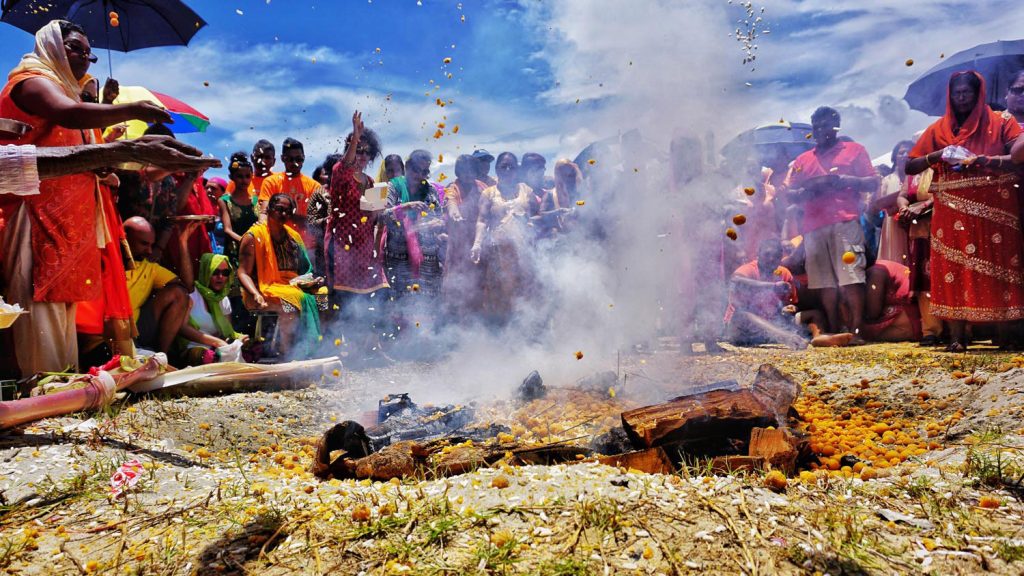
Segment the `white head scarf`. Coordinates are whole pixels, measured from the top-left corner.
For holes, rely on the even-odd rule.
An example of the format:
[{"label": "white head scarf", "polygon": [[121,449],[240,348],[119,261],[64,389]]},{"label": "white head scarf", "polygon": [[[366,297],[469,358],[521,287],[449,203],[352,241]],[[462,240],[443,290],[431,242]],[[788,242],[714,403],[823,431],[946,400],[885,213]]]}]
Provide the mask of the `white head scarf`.
[{"label": "white head scarf", "polygon": [[81,88],[70,67],[64,45],[64,40],[61,33],[59,20],[53,20],[39,30],[35,35],[36,42],[34,52],[24,55],[20,63],[9,74],[8,79],[25,72],[33,72],[49,79],[61,87],[67,96],[77,102],[81,102],[80,97]]}]

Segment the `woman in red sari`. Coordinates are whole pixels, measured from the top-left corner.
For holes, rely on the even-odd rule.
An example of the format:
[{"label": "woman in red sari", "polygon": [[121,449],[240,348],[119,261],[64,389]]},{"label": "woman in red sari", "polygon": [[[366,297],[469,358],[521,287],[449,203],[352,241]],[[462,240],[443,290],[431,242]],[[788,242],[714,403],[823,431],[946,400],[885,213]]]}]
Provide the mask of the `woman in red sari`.
[{"label": "woman in red sari", "polygon": [[362,211],[360,201],[365,191],[375,186],[373,179],[364,172],[370,162],[381,155],[380,143],[375,133],[363,126],[359,111],[353,114],[353,132],[347,136],[345,154],[333,167],[329,187],[329,210],[326,222],[324,241],[328,282],[331,289],[332,309],[340,309],[341,326],[350,341],[358,341],[368,356],[372,351],[384,358],[379,342],[377,326],[386,298],[382,289],[390,287],[383,269],[383,254],[381,243],[384,226],[377,227],[378,212]]},{"label": "woman in red sari", "polygon": [[[1007,155],[1022,130],[1010,114],[993,112],[986,103],[984,78],[975,71],[957,72],[950,79],[946,114],[927,129],[912,150],[906,169],[908,175],[918,174],[931,167],[935,173],[930,189],[934,202],[931,231],[931,291],[933,314],[949,322],[950,340],[947,351],[966,352],[965,328],[968,322],[1005,323],[1024,318],[1024,276],[1021,259],[1023,240],[1021,230],[1019,193],[1012,163]],[[957,155],[954,147],[964,147],[969,153]]]}]

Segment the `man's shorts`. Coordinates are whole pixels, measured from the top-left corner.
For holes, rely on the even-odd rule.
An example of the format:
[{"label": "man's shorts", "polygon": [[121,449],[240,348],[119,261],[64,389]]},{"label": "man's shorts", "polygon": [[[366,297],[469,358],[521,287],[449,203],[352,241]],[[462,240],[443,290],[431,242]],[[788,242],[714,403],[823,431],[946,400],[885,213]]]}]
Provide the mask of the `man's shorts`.
[{"label": "man's shorts", "polygon": [[[858,220],[853,220],[827,225],[804,234],[804,242],[809,289],[831,288],[864,283],[866,278],[865,272],[866,266],[865,243],[863,231]],[[855,256],[854,262],[850,264],[843,263],[843,254],[851,251]]]}]

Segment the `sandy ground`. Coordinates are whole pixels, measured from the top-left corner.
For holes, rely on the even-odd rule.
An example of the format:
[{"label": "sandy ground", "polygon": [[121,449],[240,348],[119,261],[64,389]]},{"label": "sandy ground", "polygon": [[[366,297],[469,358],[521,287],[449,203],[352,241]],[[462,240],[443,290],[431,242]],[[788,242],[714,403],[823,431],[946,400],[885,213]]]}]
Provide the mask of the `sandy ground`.
[{"label": "sandy ground", "polygon": [[[577,405],[559,405],[537,417],[545,430],[532,430],[527,419],[514,420],[510,403],[487,404],[486,417],[525,425],[516,435],[534,441],[599,431],[615,423],[614,415],[623,408],[665,400],[698,385],[725,379],[750,383],[759,364],[772,363],[802,385],[805,414],[791,425],[813,435],[834,422],[862,413],[929,448],[907,453],[866,480],[852,470],[796,475],[779,492],[768,489],[762,474],[707,476],[696,468],[673,475],[649,475],[586,462],[573,465],[487,468],[447,479],[408,479],[402,482],[319,481],[307,472],[315,438],[337,421],[363,416],[386,393],[408,392],[417,397],[439,398],[436,383],[450,376],[448,367],[414,364],[347,372],[340,383],[295,391],[177,399],[125,399],[104,412],[47,420],[0,439],[0,570],[18,574],[264,574],[519,573],[526,574],[685,573],[804,574],[978,573],[1019,574],[1024,570],[1024,542],[1020,478],[1024,473],[1024,357],[982,351],[955,357],[901,344],[798,352],[775,349],[736,350],[717,356],[682,356],[668,344],[653,354],[621,356],[616,394]],[[120,499],[110,497],[109,479],[118,464],[135,457],[146,467],[136,488]],[[883,443],[882,433],[850,432],[840,453]],[[576,381],[548,382],[549,387],[570,388]]]}]

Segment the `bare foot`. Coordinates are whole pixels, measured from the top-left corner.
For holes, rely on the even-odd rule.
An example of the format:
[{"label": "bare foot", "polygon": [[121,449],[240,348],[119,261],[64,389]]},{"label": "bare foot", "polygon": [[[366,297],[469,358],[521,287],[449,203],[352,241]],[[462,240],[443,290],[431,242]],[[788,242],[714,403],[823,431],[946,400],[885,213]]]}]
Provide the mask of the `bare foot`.
[{"label": "bare foot", "polygon": [[854,334],[850,333],[840,333],[836,334],[822,334],[812,339],[810,344],[814,347],[840,347],[847,346],[854,338]]}]

